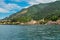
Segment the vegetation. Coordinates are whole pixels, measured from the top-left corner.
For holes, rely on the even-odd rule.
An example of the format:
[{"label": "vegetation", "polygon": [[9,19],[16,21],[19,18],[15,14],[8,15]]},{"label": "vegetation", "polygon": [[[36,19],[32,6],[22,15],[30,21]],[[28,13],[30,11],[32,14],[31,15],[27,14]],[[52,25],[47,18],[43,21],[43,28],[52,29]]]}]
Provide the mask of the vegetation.
[{"label": "vegetation", "polygon": [[54,21],[58,20],[58,17],[57,16],[53,16],[50,18],[53,22]]},{"label": "vegetation", "polygon": [[26,22],[31,21],[31,17],[26,17],[28,16],[24,17],[25,16],[18,18],[14,18],[10,21],[14,22],[18,22],[16,21],[22,22]]},{"label": "vegetation", "polygon": [[[38,5],[34,5],[28,8],[24,9],[23,9],[19,12],[16,13],[12,15],[7,18],[4,19],[9,20],[11,20],[11,22],[15,22],[19,21],[20,22],[25,22],[23,23],[31,21],[33,19],[34,20],[38,20],[36,21],[43,19],[44,18],[46,20],[50,20],[55,21],[60,18],[60,1],[55,1],[57,2],[47,3],[42,3]],[[43,23],[45,23],[44,21]]]}]

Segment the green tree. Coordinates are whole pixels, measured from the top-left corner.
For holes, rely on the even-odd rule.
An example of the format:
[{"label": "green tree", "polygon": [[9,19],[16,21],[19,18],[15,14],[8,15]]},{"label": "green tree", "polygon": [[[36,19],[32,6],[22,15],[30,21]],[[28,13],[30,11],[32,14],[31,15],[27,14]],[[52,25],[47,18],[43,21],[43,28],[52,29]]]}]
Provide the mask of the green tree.
[{"label": "green tree", "polygon": [[17,22],[17,20],[18,19],[15,18],[11,19],[11,22]]},{"label": "green tree", "polygon": [[50,18],[53,22],[54,21],[58,20],[58,16],[53,16]]},{"label": "green tree", "polygon": [[20,17],[18,20],[18,21],[23,22],[27,22],[31,20],[31,17]]}]

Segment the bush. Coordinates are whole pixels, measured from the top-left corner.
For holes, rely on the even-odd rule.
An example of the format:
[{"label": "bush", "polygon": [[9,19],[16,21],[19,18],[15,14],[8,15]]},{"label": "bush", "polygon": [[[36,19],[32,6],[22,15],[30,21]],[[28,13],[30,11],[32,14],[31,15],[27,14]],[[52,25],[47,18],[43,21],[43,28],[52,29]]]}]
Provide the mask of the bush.
[{"label": "bush", "polygon": [[19,21],[20,22],[27,22],[31,20],[31,17],[28,17],[24,16],[26,17],[22,16],[24,17],[15,18],[11,20],[11,22],[15,22]]},{"label": "bush", "polygon": [[58,20],[58,16],[53,16],[50,18],[53,22],[54,21]]}]

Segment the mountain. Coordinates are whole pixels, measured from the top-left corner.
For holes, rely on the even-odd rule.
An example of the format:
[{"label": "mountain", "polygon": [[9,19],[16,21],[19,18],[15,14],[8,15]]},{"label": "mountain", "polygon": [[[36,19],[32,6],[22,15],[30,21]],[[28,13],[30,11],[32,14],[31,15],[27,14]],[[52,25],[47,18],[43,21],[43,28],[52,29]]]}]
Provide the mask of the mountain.
[{"label": "mountain", "polygon": [[39,20],[44,18],[48,19],[52,17],[53,16],[55,16],[60,17],[60,1],[54,1],[56,2],[46,3],[41,3],[37,5],[34,5],[28,8],[24,9],[21,10],[21,11],[11,15],[9,17],[5,18],[5,19],[9,20],[14,19],[18,20],[17,19],[25,18],[26,16],[26,20],[28,18],[35,20]]}]

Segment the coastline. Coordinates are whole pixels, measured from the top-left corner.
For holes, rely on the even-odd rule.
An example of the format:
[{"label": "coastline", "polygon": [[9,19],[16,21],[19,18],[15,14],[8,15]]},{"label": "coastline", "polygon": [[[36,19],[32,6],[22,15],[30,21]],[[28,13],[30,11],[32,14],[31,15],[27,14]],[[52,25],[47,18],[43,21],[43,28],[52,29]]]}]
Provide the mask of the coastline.
[{"label": "coastline", "polygon": [[0,22],[0,25],[36,25],[39,24],[37,25],[45,24],[43,25],[55,24],[60,25],[60,20],[54,21],[49,21],[47,22],[43,21],[39,21],[31,20],[33,21],[25,22],[26,23],[20,22],[5,22],[7,21]]}]

